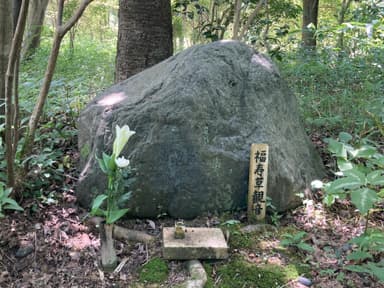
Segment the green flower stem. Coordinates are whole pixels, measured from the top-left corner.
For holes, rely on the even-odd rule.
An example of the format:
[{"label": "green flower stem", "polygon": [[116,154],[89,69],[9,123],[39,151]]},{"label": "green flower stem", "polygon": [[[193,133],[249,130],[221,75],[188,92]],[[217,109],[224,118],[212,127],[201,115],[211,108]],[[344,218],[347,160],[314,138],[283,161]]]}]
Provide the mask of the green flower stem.
[{"label": "green flower stem", "polygon": [[114,185],[115,179],[114,175],[109,175],[108,178],[108,190],[107,207],[107,214],[106,218],[108,225],[109,223],[110,215],[111,209],[112,211],[114,189]]}]

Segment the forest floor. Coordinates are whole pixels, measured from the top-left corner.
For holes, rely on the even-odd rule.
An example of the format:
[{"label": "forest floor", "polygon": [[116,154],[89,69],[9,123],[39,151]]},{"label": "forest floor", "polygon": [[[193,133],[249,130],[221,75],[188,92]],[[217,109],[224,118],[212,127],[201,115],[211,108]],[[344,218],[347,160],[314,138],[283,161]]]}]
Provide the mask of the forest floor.
[{"label": "forest floor", "polygon": [[[120,223],[124,227],[146,232],[156,237],[156,242],[149,245],[141,243],[126,243],[115,241],[119,259],[125,263],[121,270],[115,273],[106,273],[102,271],[99,262],[99,240],[97,231],[87,221],[87,211],[77,205],[74,190],[70,189],[56,197],[57,202],[48,205],[36,200],[27,200],[23,202],[24,212],[10,212],[6,218],[0,220],[0,287],[13,287],[17,288],[42,287],[174,287],[188,277],[182,261],[166,261],[168,272],[167,278],[159,283],[151,283],[142,276],[144,266],[154,259],[161,258],[161,227],[174,226],[174,220],[165,218],[159,219],[133,219]],[[248,264],[253,267],[271,267],[275,271],[286,271],[288,267],[297,267],[296,271],[285,277],[285,283],[278,283],[274,286],[260,286],[250,278],[241,287],[307,287],[297,281],[299,275],[313,283],[312,287],[384,287],[384,285],[368,275],[343,270],[343,264],[350,262],[345,258],[353,247],[347,241],[363,232],[366,220],[361,218],[349,202],[339,202],[330,208],[324,207],[321,201],[321,191],[315,193],[300,207],[283,215],[276,230],[248,234],[242,233],[239,227],[246,225],[245,211],[219,217],[210,215],[186,222],[186,226],[216,226],[225,229],[224,222],[230,219],[241,221],[240,226],[233,228],[229,237],[230,255],[229,260],[204,263],[209,277],[207,287],[236,287],[226,284],[226,278],[235,268],[232,264],[241,262],[247,270]],[[292,233],[303,230],[307,233],[303,241],[313,247],[313,252],[309,253],[300,250],[284,249],[279,245],[283,233]],[[384,216],[381,209],[378,213],[373,213],[370,218],[370,227],[384,228]],[[312,134],[312,140],[320,151],[324,151],[323,135]],[[330,165],[331,159],[326,153],[321,152],[326,166]],[[252,277],[238,270],[233,278]],[[74,188],[76,175],[69,175],[68,180]],[[263,278],[262,273],[255,277]]]}]

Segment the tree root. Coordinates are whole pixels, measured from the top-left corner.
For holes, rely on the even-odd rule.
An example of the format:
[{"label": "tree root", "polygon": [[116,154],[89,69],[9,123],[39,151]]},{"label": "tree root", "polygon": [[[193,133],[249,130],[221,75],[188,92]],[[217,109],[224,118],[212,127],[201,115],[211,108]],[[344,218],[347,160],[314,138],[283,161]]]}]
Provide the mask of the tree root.
[{"label": "tree root", "polygon": [[155,238],[153,236],[149,235],[144,232],[133,230],[127,229],[123,227],[115,225],[114,224],[113,235],[114,239],[118,240],[122,241],[120,240],[134,241],[147,243],[154,242]]},{"label": "tree root", "polygon": [[[112,233],[113,239],[115,239],[121,241],[135,241],[139,242],[150,243],[155,241],[155,237],[147,234],[147,233],[139,231],[127,229],[123,227],[113,224],[113,229]],[[104,219],[101,217],[92,217],[87,220],[88,224],[89,225],[93,227],[98,228],[103,224]]]}]

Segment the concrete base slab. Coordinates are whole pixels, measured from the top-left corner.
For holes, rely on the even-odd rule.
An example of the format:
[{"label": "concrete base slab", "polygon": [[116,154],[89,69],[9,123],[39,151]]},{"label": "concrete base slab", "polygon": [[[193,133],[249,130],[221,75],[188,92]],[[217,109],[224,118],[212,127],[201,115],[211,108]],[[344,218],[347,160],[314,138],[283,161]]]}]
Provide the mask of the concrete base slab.
[{"label": "concrete base slab", "polygon": [[175,227],[165,227],[163,230],[163,257],[166,259],[182,260],[203,259],[224,259],[228,258],[228,246],[225,240],[222,230],[218,228],[213,228],[187,227],[185,233],[185,239],[175,239],[174,236]]}]

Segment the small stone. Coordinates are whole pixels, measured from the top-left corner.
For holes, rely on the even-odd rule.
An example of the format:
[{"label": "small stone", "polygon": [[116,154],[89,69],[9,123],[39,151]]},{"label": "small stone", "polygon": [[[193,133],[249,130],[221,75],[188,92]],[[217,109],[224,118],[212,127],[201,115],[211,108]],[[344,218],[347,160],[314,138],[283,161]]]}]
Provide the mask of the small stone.
[{"label": "small stone", "polygon": [[309,279],[305,277],[299,276],[297,280],[299,283],[305,286],[310,287],[312,285],[312,281]]},{"label": "small stone", "polygon": [[32,245],[29,245],[21,247],[16,251],[15,256],[17,258],[23,258],[25,257],[34,251],[34,247]]},{"label": "small stone", "polygon": [[346,252],[347,252],[352,249],[352,245],[348,243],[346,243],[342,245],[341,250],[341,251]]},{"label": "small stone", "polygon": [[81,254],[77,251],[73,251],[69,252],[69,255],[73,261],[79,261],[81,257]]},{"label": "small stone", "polygon": [[167,259],[186,260],[201,259],[224,259],[228,258],[228,247],[221,229],[217,228],[211,228],[189,227],[185,235],[185,239],[175,239],[174,234],[174,227],[163,227],[163,245],[162,249],[164,258]]}]

